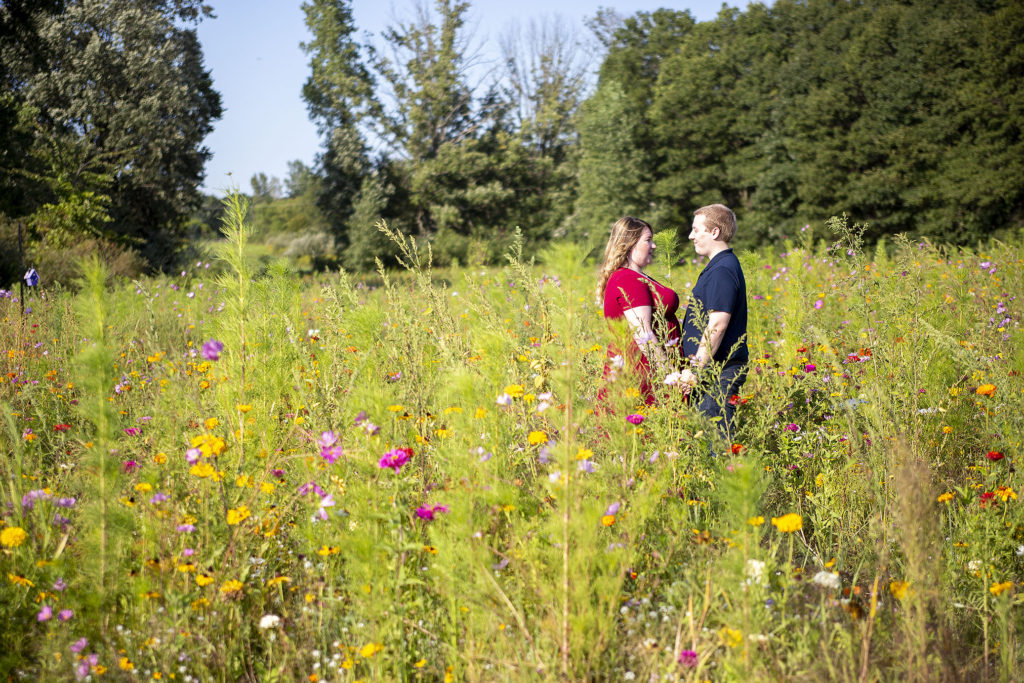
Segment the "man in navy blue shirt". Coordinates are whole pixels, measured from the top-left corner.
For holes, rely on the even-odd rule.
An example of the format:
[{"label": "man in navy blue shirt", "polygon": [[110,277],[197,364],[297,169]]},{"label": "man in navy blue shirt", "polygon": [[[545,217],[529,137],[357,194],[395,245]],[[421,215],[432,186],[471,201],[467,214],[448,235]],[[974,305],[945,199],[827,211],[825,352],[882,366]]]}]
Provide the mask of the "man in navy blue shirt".
[{"label": "man in navy blue shirt", "polygon": [[710,418],[719,418],[718,429],[722,436],[731,442],[731,430],[735,407],[734,397],[746,378],[746,369],[749,356],[746,342],[747,306],[745,279],[739,262],[729,245],[736,232],[736,217],[725,205],[715,204],[697,209],[689,237],[697,254],[709,259],[694,285],[683,323],[683,352],[691,366],[683,372],[682,381],[692,389],[691,397],[699,399],[699,410]]}]

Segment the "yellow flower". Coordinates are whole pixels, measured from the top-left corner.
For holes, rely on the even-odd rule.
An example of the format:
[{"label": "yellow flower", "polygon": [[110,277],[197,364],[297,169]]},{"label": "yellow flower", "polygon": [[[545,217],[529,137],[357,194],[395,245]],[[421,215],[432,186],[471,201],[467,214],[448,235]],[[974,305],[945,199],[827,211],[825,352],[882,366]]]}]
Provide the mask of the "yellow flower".
[{"label": "yellow flower", "polygon": [[892,581],[889,585],[890,593],[898,600],[903,601],[909,593],[909,583],[905,581]]},{"label": "yellow flower", "polygon": [[228,510],[227,517],[227,523],[230,525],[236,525],[238,524],[250,516],[250,512],[246,505],[242,505],[237,508]]},{"label": "yellow flower", "polygon": [[17,585],[20,585],[26,587],[34,587],[34,583],[30,580],[26,578],[12,573],[8,573],[7,576],[9,581]]},{"label": "yellow flower", "polygon": [[177,571],[184,573],[188,573],[195,572],[196,568],[195,564],[191,563],[184,563],[177,566]]},{"label": "yellow flower", "polygon": [[802,529],[802,517],[796,513],[790,513],[779,517],[772,517],[772,524],[777,527],[780,532],[785,533],[791,533],[796,531]]},{"label": "yellow flower", "polygon": [[391,412],[396,412],[394,413],[400,412],[404,410],[404,405],[399,404],[388,405],[387,409]]},{"label": "yellow flower", "polygon": [[358,651],[359,655],[365,658],[370,658],[382,650],[383,646],[379,643],[374,643],[372,642],[365,645]]},{"label": "yellow flower", "polygon": [[132,662],[126,657],[121,657],[118,662],[119,668],[125,671],[130,671],[134,670],[134,666]]},{"label": "yellow flower", "polygon": [[245,404],[237,403],[236,406],[237,411],[243,414],[249,412],[252,408],[252,404]]},{"label": "yellow flower", "polygon": [[995,596],[998,596],[1002,593],[1007,590],[1012,589],[1013,585],[1013,581],[1005,581],[1007,582],[997,583],[993,585],[989,588],[990,593]]},{"label": "yellow flower", "polygon": [[190,473],[195,476],[201,478],[211,477],[217,472],[209,463],[203,462],[192,466],[190,469]]},{"label": "yellow flower", "polygon": [[212,418],[208,418],[204,421],[204,425],[207,431],[211,431],[219,425],[219,419],[215,417],[210,417]]},{"label": "yellow flower", "polygon": [[762,516],[755,516],[748,519],[747,522],[750,525],[756,527],[762,525],[766,519]]},{"label": "yellow flower", "polygon": [[983,384],[977,387],[976,392],[979,395],[994,396],[997,387],[993,384]]},{"label": "yellow flower", "polygon": [[995,492],[1003,502],[1007,502],[1010,499],[1017,500],[1017,495],[1011,487],[1000,485]]},{"label": "yellow flower", "polygon": [[949,434],[953,432],[953,428],[948,425],[946,425],[942,427],[942,432],[945,434]]},{"label": "yellow flower", "polygon": [[420,660],[413,664],[414,668],[423,668],[427,664],[427,660],[425,659],[420,659]]},{"label": "yellow flower", "polygon": [[239,592],[243,589],[243,585],[240,581],[233,579],[225,581],[220,588],[220,592],[227,594]]},{"label": "yellow flower", "polygon": [[575,457],[578,460],[590,460],[593,456],[593,451],[582,447],[580,447]]},{"label": "yellow flower", "polygon": [[214,580],[213,578],[207,575],[203,574],[198,574],[195,578],[195,583],[201,587],[204,587],[212,583]]},{"label": "yellow flower", "polygon": [[942,494],[937,497],[937,502],[944,503],[949,501],[954,498],[954,494],[950,492],[947,492]]},{"label": "yellow flower", "polygon": [[474,415],[475,419],[481,419],[487,416],[487,410],[482,407],[477,407]]},{"label": "yellow flower", "polygon": [[732,648],[739,646],[742,642],[742,633],[738,630],[724,627],[719,630],[719,634],[724,644]]},{"label": "yellow flower", "polygon": [[528,436],[528,443],[531,445],[537,445],[542,443],[546,443],[548,439],[547,435],[541,431],[531,431]]},{"label": "yellow flower", "polygon": [[134,487],[134,490],[138,492],[148,492],[152,490],[152,486],[148,483],[144,482],[141,482]]},{"label": "yellow flower", "polygon": [[504,393],[507,394],[513,398],[518,398],[522,397],[524,393],[524,389],[523,385],[518,385],[515,384],[511,385],[507,385],[504,389]]},{"label": "yellow flower", "polygon": [[616,520],[615,515],[604,515],[601,519],[602,525],[608,527],[613,526]]},{"label": "yellow flower", "polygon": [[20,527],[6,527],[0,534],[0,543],[5,546],[11,548],[20,546],[27,540],[28,536],[27,532]]},{"label": "yellow flower", "polygon": [[275,485],[269,482],[264,482],[260,484],[260,491],[265,494],[271,494],[275,489]]},{"label": "yellow flower", "polygon": [[815,485],[818,487],[823,487],[825,478],[823,473],[819,473],[815,478]]},{"label": "yellow flower", "polygon": [[329,546],[325,544],[318,549],[317,553],[322,556],[326,556],[339,553],[341,548],[334,546]]},{"label": "yellow flower", "polygon": [[285,583],[290,583],[291,579],[286,576],[278,576],[266,582],[267,587],[273,587]]},{"label": "yellow flower", "polygon": [[168,458],[166,454],[162,452],[158,452],[154,457],[154,461],[158,464],[165,464]]},{"label": "yellow flower", "polygon": [[451,429],[439,428],[434,431],[435,435],[441,438],[445,438],[449,436],[453,433]]}]

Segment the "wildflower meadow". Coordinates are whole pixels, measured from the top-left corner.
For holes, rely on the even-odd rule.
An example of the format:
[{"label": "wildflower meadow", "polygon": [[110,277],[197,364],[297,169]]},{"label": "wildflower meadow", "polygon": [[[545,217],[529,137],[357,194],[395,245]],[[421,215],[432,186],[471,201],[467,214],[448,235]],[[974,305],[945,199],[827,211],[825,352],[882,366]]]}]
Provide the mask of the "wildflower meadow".
[{"label": "wildflower meadow", "polygon": [[[596,289],[597,265],[582,246],[554,243],[537,254],[519,239],[502,265],[432,269],[429,247],[380,225],[401,255],[404,271],[299,275],[280,264],[257,268],[246,256],[245,204],[237,196],[228,199],[223,239],[210,256],[171,276],[116,281],[96,262],[83,264],[79,289],[48,288],[45,271],[0,297],[3,376],[0,475],[0,669],[9,680],[139,679],[189,681],[520,680],[1020,680],[1024,626],[1024,475],[1018,470],[1024,409],[1021,245],[995,242],[970,250],[902,239],[865,251],[857,227],[840,218],[806,228],[783,247],[739,254],[748,281],[751,373],[739,396],[734,442],[722,443],[676,385],[661,381],[657,405],[644,407],[629,367],[607,353],[618,342],[602,317]],[[660,256],[649,272],[685,297],[702,265],[669,231],[657,235]]]}]

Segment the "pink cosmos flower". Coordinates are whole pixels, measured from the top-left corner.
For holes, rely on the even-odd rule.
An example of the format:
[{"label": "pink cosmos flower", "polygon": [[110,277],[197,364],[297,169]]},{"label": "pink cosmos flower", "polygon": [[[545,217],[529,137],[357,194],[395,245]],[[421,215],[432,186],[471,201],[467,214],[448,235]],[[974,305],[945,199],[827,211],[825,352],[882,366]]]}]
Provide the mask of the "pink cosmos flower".
[{"label": "pink cosmos flower", "polygon": [[626,417],[626,421],[634,425],[640,425],[645,419],[643,415],[639,414],[631,414]]},{"label": "pink cosmos flower", "polygon": [[397,473],[403,465],[408,462],[413,453],[412,448],[399,448],[386,452],[379,461],[379,468],[391,468]]},{"label": "pink cosmos flower", "polygon": [[43,622],[47,621],[52,618],[53,614],[52,606],[44,604],[40,610],[37,615],[37,622]]},{"label": "pink cosmos flower", "polygon": [[424,506],[418,507],[415,511],[416,516],[426,521],[432,521],[435,519],[435,515],[439,513],[447,513],[450,509],[444,505],[434,505],[432,506]]},{"label": "pink cosmos flower", "polygon": [[204,343],[201,350],[201,354],[204,359],[210,361],[214,361],[219,360],[220,354],[224,348],[224,344],[217,340],[211,339]]},{"label": "pink cosmos flower", "polygon": [[820,310],[823,306],[823,300],[819,299],[815,301],[813,305],[816,310]]},{"label": "pink cosmos flower", "polygon": [[59,612],[57,616],[59,621],[64,622],[68,621],[72,618],[74,614],[73,610],[69,609],[64,609]]}]

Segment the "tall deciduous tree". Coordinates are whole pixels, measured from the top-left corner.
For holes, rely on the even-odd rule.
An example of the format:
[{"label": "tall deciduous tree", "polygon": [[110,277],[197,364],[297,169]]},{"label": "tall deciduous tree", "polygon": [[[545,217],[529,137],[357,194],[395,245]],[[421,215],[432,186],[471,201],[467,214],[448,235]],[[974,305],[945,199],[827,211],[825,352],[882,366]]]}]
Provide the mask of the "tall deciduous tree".
[{"label": "tall deciduous tree", "polygon": [[321,167],[323,184],[320,191],[319,204],[329,217],[339,237],[344,238],[345,226],[354,209],[354,205],[365,175],[371,170],[362,127],[379,116],[380,108],[375,96],[375,79],[366,64],[365,48],[355,38],[356,30],[349,0],[312,0],[301,5],[313,40],[300,45],[309,56],[311,73],[302,90],[310,115],[324,138],[324,149],[318,160]]},{"label": "tall deciduous tree", "polygon": [[[220,100],[203,65],[200,47],[193,26],[210,10],[198,0],[68,0],[62,3],[36,3],[28,10],[25,3],[5,3],[0,10],[8,18],[19,11],[28,12],[20,44],[5,43],[2,49],[5,76],[24,121],[33,134],[32,155],[24,164],[33,173],[48,173],[62,181],[51,185],[50,203],[74,225],[74,206],[91,192],[109,195],[109,232],[144,255],[152,266],[168,265],[182,245],[187,214],[199,204],[198,188],[209,152],[200,145],[221,113]],[[38,160],[53,146],[76,148],[76,154]],[[34,223],[40,231],[48,230],[46,216],[36,216]],[[30,212],[35,208],[31,201],[19,209]]]}]

